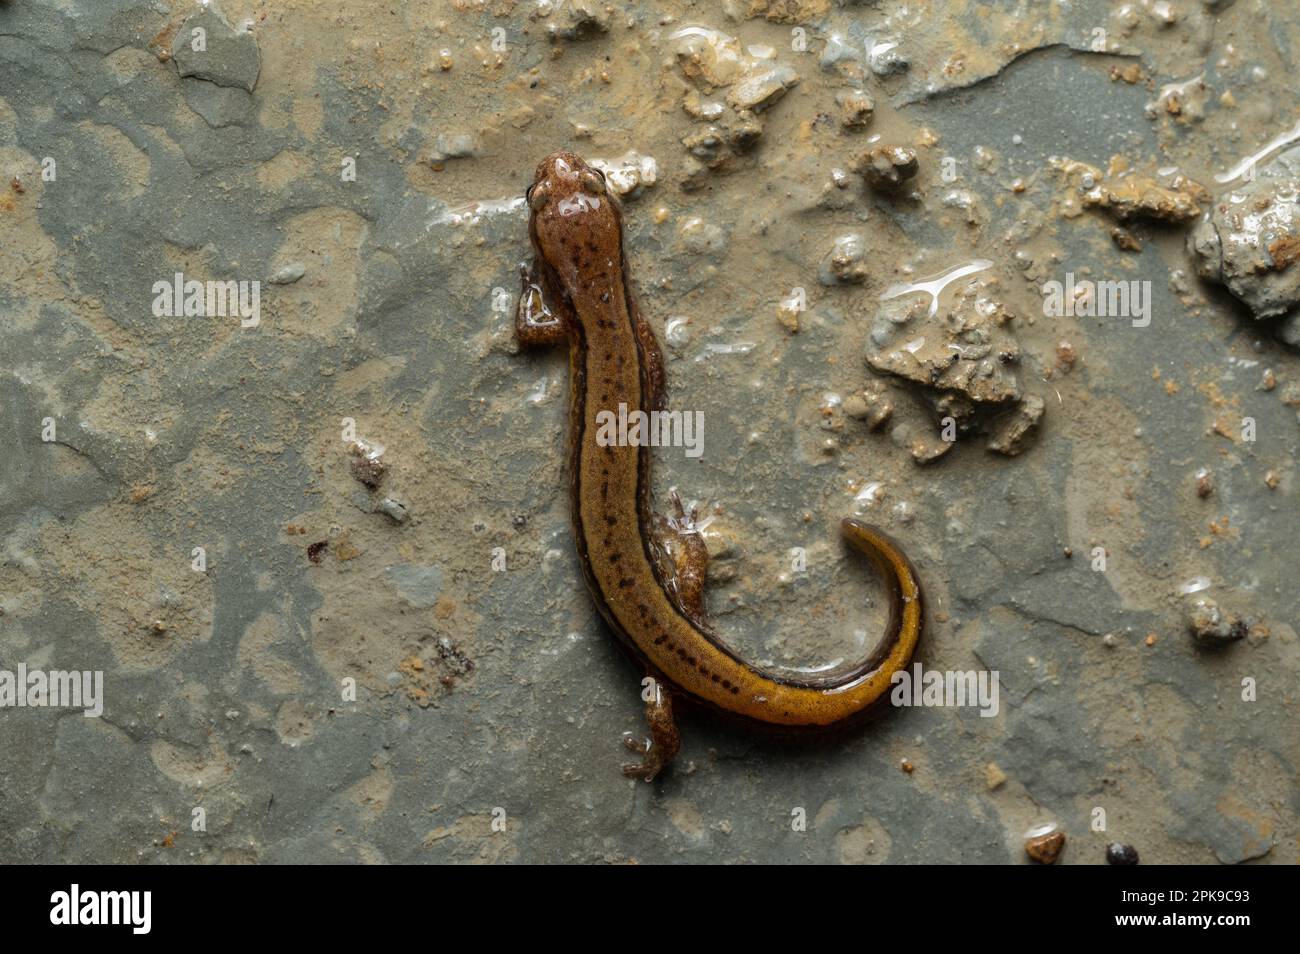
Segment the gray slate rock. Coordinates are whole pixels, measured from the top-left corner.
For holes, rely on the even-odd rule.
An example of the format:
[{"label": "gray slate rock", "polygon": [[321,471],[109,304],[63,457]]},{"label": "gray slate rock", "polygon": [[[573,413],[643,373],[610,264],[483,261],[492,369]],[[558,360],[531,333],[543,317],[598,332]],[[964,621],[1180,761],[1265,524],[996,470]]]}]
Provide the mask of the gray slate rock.
[{"label": "gray slate rock", "polygon": [[[252,93],[260,72],[260,55],[255,37],[249,32],[237,30],[229,23],[216,5],[211,4],[187,18],[179,27],[173,40],[172,55],[181,77],[196,77],[224,87],[241,88]],[[196,30],[202,30],[202,49],[196,50]]]}]

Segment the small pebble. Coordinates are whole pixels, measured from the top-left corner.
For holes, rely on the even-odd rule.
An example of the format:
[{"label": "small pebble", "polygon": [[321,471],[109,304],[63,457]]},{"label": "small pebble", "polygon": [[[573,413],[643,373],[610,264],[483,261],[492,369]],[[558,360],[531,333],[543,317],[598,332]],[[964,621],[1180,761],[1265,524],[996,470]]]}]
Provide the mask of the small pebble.
[{"label": "small pebble", "polygon": [[1040,864],[1049,865],[1056,862],[1066,843],[1066,837],[1063,831],[1051,831],[1044,834],[1029,837],[1025,843],[1025,850],[1030,859]]},{"label": "small pebble", "polygon": [[271,284],[286,285],[296,282],[304,276],[306,268],[301,262],[293,262],[283,266],[274,273],[269,280]]},{"label": "small pebble", "polygon": [[837,104],[840,108],[841,114],[840,123],[846,129],[861,129],[868,125],[874,112],[875,105],[870,96],[862,90],[852,89],[839,91],[835,98]]},{"label": "small pebble", "polygon": [[378,509],[389,517],[395,522],[400,524],[406,522],[409,518],[409,513],[407,507],[400,502],[389,497],[385,497],[379,505]]},{"label": "small pebble", "polygon": [[1212,473],[1206,468],[1201,468],[1196,473],[1196,493],[1199,498],[1203,499],[1209,497],[1212,493],[1214,488],[1213,477]]},{"label": "small pebble", "polygon": [[803,309],[797,300],[787,299],[781,301],[777,308],[777,320],[786,330],[792,334],[798,333],[800,329],[800,315]]},{"label": "small pebble", "polygon": [[1063,339],[1057,343],[1056,352],[1056,365],[1063,373],[1067,373],[1072,370],[1078,358],[1077,348],[1069,341]]},{"label": "small pebble", "polygon": [[658,162],[651,156],[640,154],[634,151],[629,151],[620,157],[608,160],[593,158],[589,163],[604,174],[608,185],[618,196],[630,196],[654,185],[658,177]]},{"label": "small pebble", "polygon": [[1137,865],[1139,861],[1138,851],[1130,845],[1119,843],[1109,843],[1106,848],[1106,859],[1109,864],[1125,866]]},{"label": "small pebble", "polygon": [[893,405],[884,386],[876,381],[862,391],[846,397],[843,407],[845,413],[848,417],[865,422],[869,430],[874,431],[878,430],[890,420],[893,412]]},{"label": "small pebble", "polygon": [[736,110],[760,111],[770,106],[782,97],[789,89],[798,84],[799,77],[792,68],[782,64],[776,64],[766,67],[756,69],[748,73],[732,86],[727,96],[728,103]]},{"label": "small pebble", "polygon": [[905,182],[915,177],[920,169],[916,151],[908,147],[893,145],[876,145],[860,156],[854,169],[863,176],[870,187],[878,191],[889,192],[898,191]]},{"label": "small pebble", "polygon": [[348,448],[351,455],[351,468],[353,475],[358,481],[371,490],[377,489],[386,476],[388,467],[380,458],[379,453],[368,452],[366,447],[359,442],[355,442]]},{"label": "small pebble", "polygon": [[436,136],[433,148],[426,157],[429,162],[436,166],[450,159],[472,158],[478,155],[480,150],[479,139],[472,133],[455,133],[445,134],[441,133]]},{"label": "small pebble", "polygon": [[377,488],[384,478],[387,468],[380,460],[364,457],[353,457],[352,462],[352,471],[355,478],[364,485],[373,490]]},{"label": "small pebble", "polygon": [[870,271],[866,258],[866,245],[862,234],[848,233],[837,238],[834,242],[832,248],[823,260],[819,268],[819,281],[822,285],[829,286],[845,284],[861,284],[866,281]]},{"label": "small pebble", "polygon": [[1110,236],[1116,247],[1123,251],[1140,252],[1142,248],[1141,241],[1129,230],[1121,226],[1111,228]]},{"label": "small pebble", "polygon": [[1250,625],[1244,620],[1234,615],[1223,613],[1215,601],[1207,597],[1202,597],[1194,602],[1187,616],[1188,630],[1199,645],[1209,647],[1221,646],[1240,639],[1247,635]]},{"label": "small pebble", "polygon": [[886,77],[906,71],[910,68],[910,60],[899,48],[899,42],[889,37],[874,43],[868,42],[867,47],[868,52],[867,65],[874,74],[881,77]]}]

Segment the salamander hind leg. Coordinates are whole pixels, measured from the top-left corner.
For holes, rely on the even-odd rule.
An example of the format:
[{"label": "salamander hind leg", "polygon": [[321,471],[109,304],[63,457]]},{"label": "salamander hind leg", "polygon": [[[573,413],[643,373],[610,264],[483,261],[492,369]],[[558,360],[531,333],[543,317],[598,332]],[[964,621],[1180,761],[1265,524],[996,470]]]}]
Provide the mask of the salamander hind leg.
[{"label": "salamander hind leg", "polygon": [[649,737],[638,737],[632,733],[624,733],[624,746],[642,758],[639,762],[623,764],[622,771],[627,778],[639,778],[650,783],[673,760],[680,748],[680,738],[674,718],[671,692],[651,675],[644,694],[646,719],[649,732]]},{"label": "salamander hind leg", "polygon": [[709,560],[707,547],[701,532],[708,522],[701,523],[697,509],[692,508],[688,515],[676,488],[669,492],[675,514],[671,517],[657,516],[659,567],[666,589],[681,609],[697,621],[702,620],[705,614],[705,585]]}]

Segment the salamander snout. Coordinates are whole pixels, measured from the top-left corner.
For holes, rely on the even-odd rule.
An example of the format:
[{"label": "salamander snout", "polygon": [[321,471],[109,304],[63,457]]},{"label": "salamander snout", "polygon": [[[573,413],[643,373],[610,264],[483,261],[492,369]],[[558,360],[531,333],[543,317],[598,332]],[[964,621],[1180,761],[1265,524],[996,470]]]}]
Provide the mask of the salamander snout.
[{"label": "salamander snout", "polygon": [[607,194],[605,179],[602,173],[588,165],[582,158],[571,152],[561,151],[548,156],[540,162],[536,170],[534,182],[527,191],[527,198],[530,208],[535,212],[541,211],[549,202],[575,198],[582,195],[595,197]]}]

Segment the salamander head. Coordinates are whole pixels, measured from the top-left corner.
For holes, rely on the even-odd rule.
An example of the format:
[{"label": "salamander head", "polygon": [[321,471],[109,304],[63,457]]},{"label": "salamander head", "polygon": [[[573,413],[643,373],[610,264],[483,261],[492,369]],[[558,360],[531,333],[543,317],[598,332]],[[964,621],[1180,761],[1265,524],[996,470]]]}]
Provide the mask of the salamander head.
[{"label": "salamander head", "polygon": [[616,253],[621,242],[621,219],[617,203],[608,189],[603,175],[574,153],[561,150],[543,159],[537,167],[534,181],[527,191],[527,199],[530,209],[530,227],[537,249],[552,265],[558,267],[581,247]]}]

